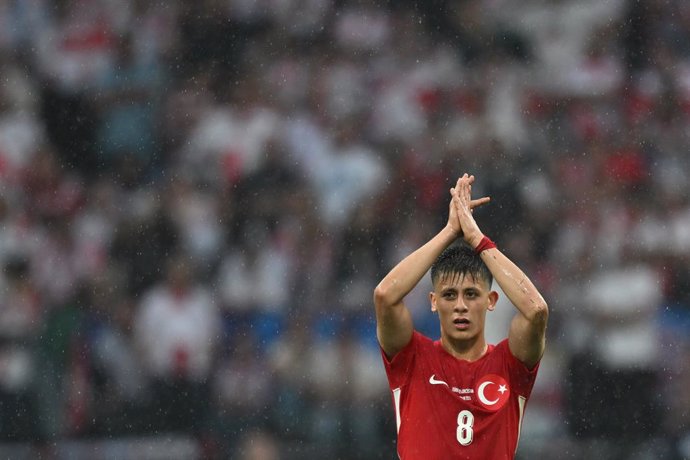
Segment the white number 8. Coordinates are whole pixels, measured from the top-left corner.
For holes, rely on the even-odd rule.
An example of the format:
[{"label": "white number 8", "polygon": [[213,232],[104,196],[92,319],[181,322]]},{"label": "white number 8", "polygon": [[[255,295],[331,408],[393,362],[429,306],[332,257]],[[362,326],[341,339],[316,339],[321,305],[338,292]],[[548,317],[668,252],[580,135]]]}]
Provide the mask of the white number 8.
[{"label": "white number 8", "polygon": [[458,414],[457,421],[457,427],[456,434],[457,440],[462,446],[466,446],[472,443],[473,437],[473,429],[474,417],[472,413],[468,410],[463,410]]}]

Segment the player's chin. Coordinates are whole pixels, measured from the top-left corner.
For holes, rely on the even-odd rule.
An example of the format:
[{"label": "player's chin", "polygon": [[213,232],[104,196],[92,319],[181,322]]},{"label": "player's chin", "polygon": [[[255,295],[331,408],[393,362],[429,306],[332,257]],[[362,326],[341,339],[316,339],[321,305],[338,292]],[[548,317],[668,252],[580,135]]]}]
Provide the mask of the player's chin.
[{"label": "player's chin", "polygon": [[461,339],[467,338],[473,335],[473,328],[471,324],[462,325],[461,327],[456,324],[452,323],[446,327],[446,331],[449,336],[454,338]]}]

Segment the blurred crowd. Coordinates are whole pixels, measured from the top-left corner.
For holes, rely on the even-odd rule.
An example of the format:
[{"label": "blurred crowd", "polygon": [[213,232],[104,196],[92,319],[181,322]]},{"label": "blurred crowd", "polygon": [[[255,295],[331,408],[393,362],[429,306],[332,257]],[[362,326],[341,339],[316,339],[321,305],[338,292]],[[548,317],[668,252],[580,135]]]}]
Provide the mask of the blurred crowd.
[{"label": "blurred crowd", "polygon": [[[476,174],[475,194],[493,199],[475,214],[481,228],[535,281],[552,308],[548,345],[523,429],[518,458],[690,459],[690,189],[690,4],[681,0],[443,0],[431,2],[368,0],[0,0],[0,438],[5,445],[31,444],[49,459],[63,440],[129,439],[168,434],[193,439],[195,456],[210,458],[394,458],[395,417],[376,341],[371,299],[374,286],[390,267],[440,229],[447,219],[448,189],[464,171]],[[440,334],[423,286],[408,297],[417,329],[435,338]],[[512,307],[505,305],[488,319],[493,340],[505,337]]]}]

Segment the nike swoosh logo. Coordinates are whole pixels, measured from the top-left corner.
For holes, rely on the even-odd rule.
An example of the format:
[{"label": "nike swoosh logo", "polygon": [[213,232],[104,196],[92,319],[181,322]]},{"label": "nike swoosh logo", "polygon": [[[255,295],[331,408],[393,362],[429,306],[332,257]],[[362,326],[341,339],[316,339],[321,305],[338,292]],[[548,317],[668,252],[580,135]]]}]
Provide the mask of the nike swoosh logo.
[{"label": "nike swoosh logo", "polygon": [[445,381],[439,380],[435,378],[435,374],[432,374],[432,375],[429,380],[429,383],[433,385],[437,385],[441,384],[447,386],[448,388],[448,384]]}]

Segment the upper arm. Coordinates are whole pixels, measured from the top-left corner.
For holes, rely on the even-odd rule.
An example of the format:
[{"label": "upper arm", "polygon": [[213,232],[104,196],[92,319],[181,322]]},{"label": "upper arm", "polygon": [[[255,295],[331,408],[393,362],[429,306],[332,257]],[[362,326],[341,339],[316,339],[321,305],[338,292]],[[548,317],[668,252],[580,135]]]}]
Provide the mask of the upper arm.
[{"label": "upper arm", "polygon": [[381,347],[390,360],[409,343],[413,334],[413,322],[409,311],[403,302],[388,304],[375,294],[374,299],[377,327],[377,337]]},{"label": "upper arm", "polygon": [[548,309],[545,304],[534,310],[534,314],[528,317],[520,313],[516,314],[511,323],[509,334],[509,347],[512,354],[530,369],[534,367],[539,361],[544,353],[545,345],[545,338],[548,315]]}]

